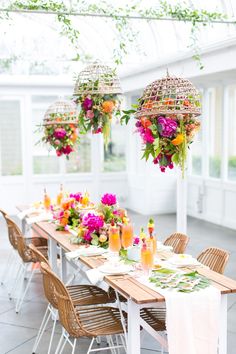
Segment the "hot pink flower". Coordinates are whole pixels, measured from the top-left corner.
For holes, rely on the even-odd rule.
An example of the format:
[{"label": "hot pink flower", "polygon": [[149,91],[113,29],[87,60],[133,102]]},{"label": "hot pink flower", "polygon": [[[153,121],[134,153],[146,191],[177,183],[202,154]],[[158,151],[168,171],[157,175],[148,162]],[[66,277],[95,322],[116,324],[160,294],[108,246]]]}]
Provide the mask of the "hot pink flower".
[{"label": "hot pink flower", "polygon": [[116,204],[117,202],[116,195],[107,193],[103,195],[101,199],[101,203],[105,205],[111,206]]},{"label": "hot pink flower", "polygon": [[88,214],[83,216],[82,221],[82,225],[86,227],[87,227],[90,232],[99,231],[99,229],[103,227],[104,225],[104,221],[102,217],[94,214],[92,213],[88,213]]},{"label": "hot pink flower", "polygon": [[134,237],[133,242],[134,245],[139,245],[140,241],[140,238],[138,237]]},{"label": "hot pink flower", "polygon": [[66,130],[62,128],[56,128],[54,132],[54,134],[53,134],[56,139],[63,139],[66,135]]},{"label": "hot pink flower", "polygon": [[81,200],[82,196],[83,195],[79,192],[78,192],[74,194],[70,194],[69,197],[72,198],[73,198],[78,202]]},{"label": "hot pink flower", "polygon": [[90,98],[88,97],[87,96],[82,104],[82,108],[86,111],[90,110],[92,108],[93,104],[93,100]]},{"label": "hot pink flower", "polygon": [[159,131],[161,136],[169,138],[173,136],[176,132],[178,125],[176,121],[172,119],[163,117],[164,116],[159,116],[157,120]]},{"label": "hot pink flower", "polygon": [[69,145],[66,146],[61,148],[62,153],[66,154],[64,155],[69,155],[73,150],[73,148]]}]

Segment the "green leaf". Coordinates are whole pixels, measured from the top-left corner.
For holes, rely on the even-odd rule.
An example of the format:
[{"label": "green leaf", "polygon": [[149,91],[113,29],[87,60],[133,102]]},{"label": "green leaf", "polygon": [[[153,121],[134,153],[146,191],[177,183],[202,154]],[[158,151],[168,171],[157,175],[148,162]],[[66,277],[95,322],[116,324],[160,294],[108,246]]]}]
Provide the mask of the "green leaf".
[{"label": "green leaf", "polygon": [[176,152],[174,155],[173,153],[171,160],[172,158],[172,162],[178,165],[180,161],[179,156],[178,152],[177,154]]}]

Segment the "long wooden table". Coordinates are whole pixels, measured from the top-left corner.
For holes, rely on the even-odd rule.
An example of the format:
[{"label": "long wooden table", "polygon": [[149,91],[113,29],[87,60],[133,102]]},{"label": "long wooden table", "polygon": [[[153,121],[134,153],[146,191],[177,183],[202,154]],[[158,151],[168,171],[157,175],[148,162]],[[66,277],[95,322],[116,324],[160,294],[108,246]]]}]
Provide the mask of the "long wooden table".
[{"label": "long wooden table", "polygon": [[[155,307],[165,303],[165,298],[155,291],[141,284],[135,278],[128,276],[105,276],[104,280],[118,292],[127,298],[128,320],[128,354],[140,354],[140,324],[146,329],[162,344],[164,344],[163,338],[153,331],[140,317],[140,309],[144,307]],[[47,237],[49,241],[49,258],[52,268],[57,272],[57,262],[58,244],[60,248],[61,264],[59,274],[63,280],[66,270],[66,265],[65,252],[76,250],[79,246],[69,242],[70,233],[63,231],[57,231],[54,224],[46,222],[41,222],[32,225],[32,229],[39,235],[43,237]],[[236,281],[213,271],[202,268],[198,272],[211,280],[213,286],[217,287],[221,293],[221,313],[220,324],[219,347],[219,354],[227,354],[227,294],[236,293]],[[104,260],[103,257],[95,256],[97,257],[79,257],[82,263],[90,268],[95,268],[103,264]]]}]

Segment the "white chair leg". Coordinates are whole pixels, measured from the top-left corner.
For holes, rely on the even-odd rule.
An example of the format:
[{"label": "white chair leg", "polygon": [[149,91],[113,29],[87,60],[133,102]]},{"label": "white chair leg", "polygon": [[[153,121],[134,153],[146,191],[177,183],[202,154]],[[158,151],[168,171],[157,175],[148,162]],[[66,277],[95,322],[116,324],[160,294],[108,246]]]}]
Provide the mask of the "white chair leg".
[{"label": "white chair leg", "polygon": [[95,338],[92,338],[92,339],[89,346],[87,353],[88,354],[89,354],[92,348]]},{"label": "white chair leg", "polygon": [[[19,297],[16,304],[16,308],[15,310],[17,314],[20,310],[22,305],[27,292],[30,284],[31,282],[36,269],[33,269],[31,272],[31,274],[27,282],[27,284],[24,292],[22,296],[19,296]],[[24,276],[25,278],[26,270],[23,277],[23,282],[24,280]]]},{"label": "white chair leg", "polygon": [[12,288],[8,293],[9,298],[10,300],[13,299],[14,295],[19,283],[21,284],[22,280],[22,275],[24,272],[24,266],[21,264],[20,264],[18,269],[17,272],[14,284],[13,284]]},{"label": "white chair leg", "polygon": [[[115,335],[116,340],[116,344],[119,345],[119,340],[118,335]],[[120,354],[120,348],[117,348],[117,353]]]},{"label": "white chair leg", "polygon": [[5,280],[9,274],[14,260],[14,252],[12,249],[9,255],[5,266],[3,271],[1,281],[1,285],[3,285],[5,281]]},{"label": "white chair leg", "polygon": [[[56,313],[53,321],[53,325],[51,334],[50,339],[48,350],[48,354],[50,354],[51,350],[52,343],[55,331],[56,324],[57,320],[57,316]],[[51,317],[51,314],[50,315]]]},{"label": "white chair leg", "polygon": [[51,315],[49,308],[50,305],[48,305],[46,310],[42,321],[36,338],[35,342],[33,347],[32,354],[35,354],[36,351],[39,343],[41,339],[46,328],[46,327]]},{"label": "white chair leg", "polygon": [[58,354],[62,344],[64,337],[64,330],[62,330],[62,333],[59,341],[56,349],[55,354]]},{"label": "white chair leg", "polygon": [[63,351],[65,346],[68,339],[68,334],[65,334],[65,331],[63,335],[64,339],[64,343],[63,343],[61,348],[59,352],[59,354],[62,354]]},{"label": "white chair leg", "polygon": [[72,349],[72,353],[70,354],[74,354],[75,352],[77,340],[75,337]]}]

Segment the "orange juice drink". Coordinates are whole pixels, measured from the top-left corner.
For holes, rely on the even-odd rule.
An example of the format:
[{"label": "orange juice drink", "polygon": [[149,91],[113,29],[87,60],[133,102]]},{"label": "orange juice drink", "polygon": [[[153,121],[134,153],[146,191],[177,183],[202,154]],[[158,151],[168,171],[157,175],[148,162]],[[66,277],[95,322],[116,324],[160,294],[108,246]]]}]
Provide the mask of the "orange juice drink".
[{"label": "orange juice drink", "polygon": [[120,232],[119,227],[115,226],[110,226],[109,233],[109,250],[112,252],[119,252],[121,247]]},{"label": "orange juice drink", "polygon": [[154,261],[153,252],[151,248],[145,243],[144,243],[141,250],[141,262],[144,270],[147,271],[151,269],[152,269]]},{"label": "orange juice drink", "polygon": [[128,247],[132,246],[133,242],[133,225],[130,223],[126,224],[123,224],[122,229],[122,245],[124,248],[128,248]]},{"label": "orange juice drink", "polygon": [[149,239],[149,243],[151,248],[153,252],[154,257],[157,251],[157,244],[155,236],[151,235]]}]

